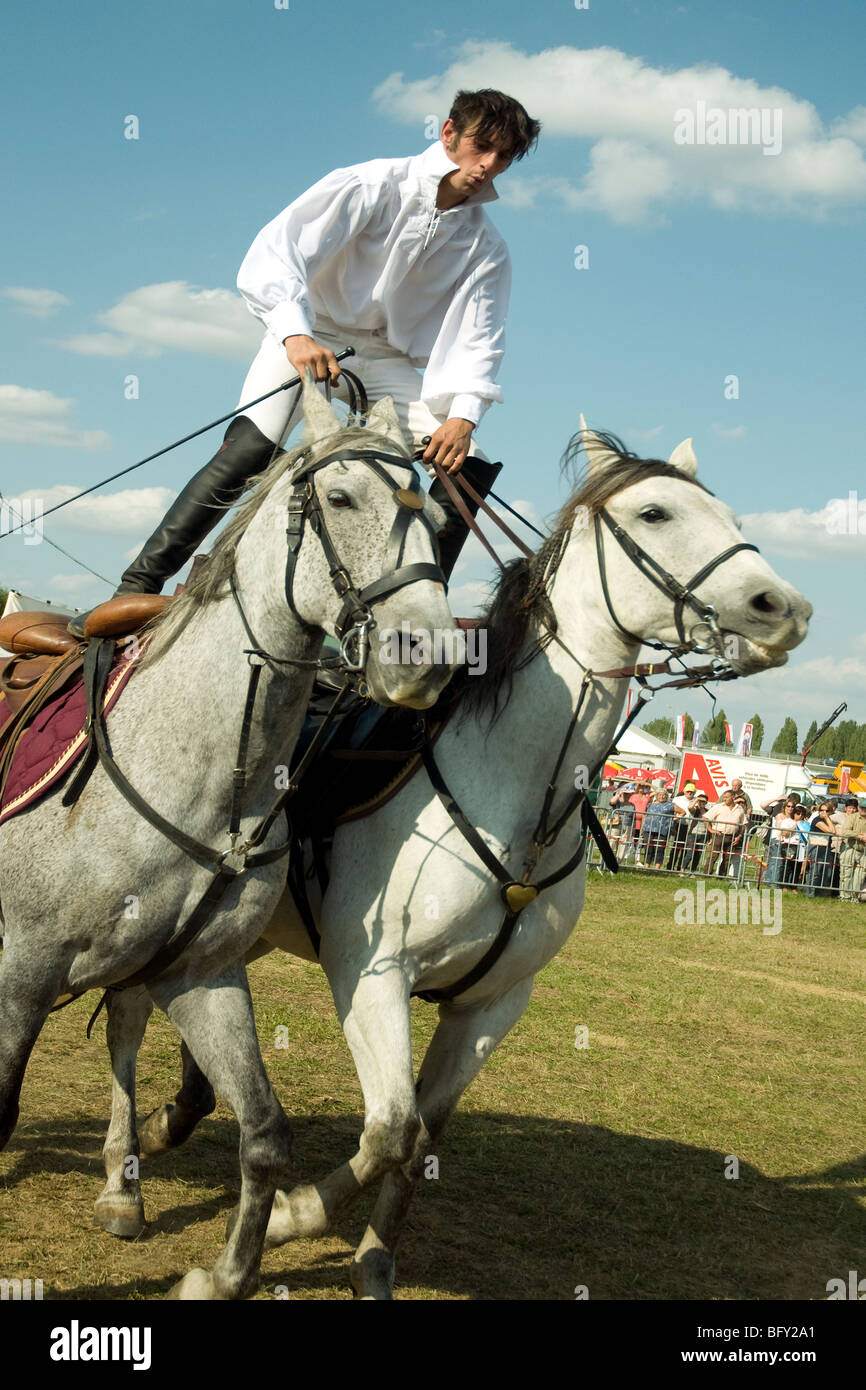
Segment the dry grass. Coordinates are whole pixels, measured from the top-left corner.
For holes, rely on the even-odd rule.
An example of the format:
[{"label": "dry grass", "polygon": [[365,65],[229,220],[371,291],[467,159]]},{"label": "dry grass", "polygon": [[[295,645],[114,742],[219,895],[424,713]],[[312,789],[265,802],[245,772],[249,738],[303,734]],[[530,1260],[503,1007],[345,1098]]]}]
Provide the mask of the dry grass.
[{"label": "dry grass", "polygon": [[[786,896],[783,933],[765,937],[759,926],[683,926],[673,923],[673,890],[683,882],[623,874],[615,881],[592,880],[587,910],[566,949],[540,976],[531,1007],[467,1095],[442,1144],[439,1179],[421,1184],[398,1261],[399,1296],[413,1298],[570,1299],[577,1283],[598,1298],[812,1299],[826,1297],[825,1282],[863,1264],[864,1153],[863,1006],[866,1001],[866,908]],[[103,1023],[88,1044],[83,1030],[93,997],[52,1016],[33,1055],[23,1090],[20,1125],[0,1161],[0,1276],[41,1277],[52,1298],[148,1298],[161,1296],[190,1266],[214,1262],[237,1190],[236,1125],[223,1105],[179,1152],[141,1164],[149,1229],[137,1242],[122,1243],[91,1226],[92,1204],[102,1185],[101,1147],[110,1098]],[[272,955],[250,969],[261,1041],[277,1093],[295,1122],[294,1168],[300,1181],[323,1174],[351,1154],[360,1127],[361,1095],[322,975],[311,965]],[[371,1205],[368,1198],[325,1241],[293,1244],[264,1256],[262,1298],[283,1284],[290,1298],[349,1298],[345,1268]],[[178,1085],[177,1037],[161,1015],[151,1023],[140,1062],[139,1113],[172,1096]],[[413,1015],[419,1053],[436,1021],[434,1008],[416,1002]],[[725,1154],[739,1158],[739,1180],[724,1179]],[[274,1028],[288,1025],[289,1049],[274,1049]],[[589,1049],[575,1050],[575,1026],[589,1027]]]}]

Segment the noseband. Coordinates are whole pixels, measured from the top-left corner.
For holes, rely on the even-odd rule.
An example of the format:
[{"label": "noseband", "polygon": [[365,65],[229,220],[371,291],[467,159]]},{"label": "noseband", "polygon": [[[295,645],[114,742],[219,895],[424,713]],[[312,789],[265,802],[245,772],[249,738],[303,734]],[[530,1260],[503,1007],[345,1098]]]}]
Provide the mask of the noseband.
[{"label": "noseband", "polygon": [[[292,612],[304,624],[293,599],[293,583],[306,520],[320,540],[329,569],[332,584],[342,603],[335,625],[344,664],[351,671],[363,671],[369,647],[369,631],[376,623],[370,606],[408,585],[426,579],[445,584],[445,578],[438,564],[419,562],[403,566],[402,562],[409,525],[418,519],[429,532],[437,559],[439,554],[438,540],[435,528],[424,512],[419,476],[410,460],[402,456],[375,451],[344,448],[304,464],[293,475],[293,488],[288,506],[287,539],[288,545],[285,584],[286,599]],[[397,503],[397,510],[387,542],[384,572],[380,578],[359,589],[342,563],[328,529],[323,509],[314,484],[314,475],[329,464],[342,460],[363,462],[390,488]],[[384,464],[396,465],[409,471],[411,477],[403,487],[391,477]]]},{"label": "noseband", "polygon": [[[617,629],[632,642],[660,650],[671,650],[671,656],[679,656],[691,651],[702,652],[715,651],[719,659],[726,660],[723,639],[716,609],[698,598],[693,591],[718,567],[738,552],[746,550],[758,552],[758,546],[743,541],[728,548],[706,564],[684,585],[642,548],[605,510],[601,509],[596,515],[594,521],[599,573],[602,590],[609,613]],[[607,582],[602,521],[606,525],[622,548],[641,573],[674,602],[674,620],[681,645],[672,651],[666,644],[641,638],[624,627],[618,619],[613,608]],[[698,620],[686,635],[683,617],[686,604],[697,612]],[[707,634],[701,637],[697,635],[702,627]]]}]

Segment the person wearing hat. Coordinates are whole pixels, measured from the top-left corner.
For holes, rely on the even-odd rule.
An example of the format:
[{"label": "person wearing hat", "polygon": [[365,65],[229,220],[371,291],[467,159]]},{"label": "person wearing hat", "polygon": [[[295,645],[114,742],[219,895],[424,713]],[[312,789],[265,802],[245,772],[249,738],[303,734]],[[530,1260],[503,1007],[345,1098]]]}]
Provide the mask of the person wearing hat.
[{"label": "person wearing hat", "polygon": [[866,877],[866,807],[862,806],[855,798],[848,798],[844,807],[846,815],[840,829],[842,848],[840,856],[840,900],[852,902],[858,900]]}]

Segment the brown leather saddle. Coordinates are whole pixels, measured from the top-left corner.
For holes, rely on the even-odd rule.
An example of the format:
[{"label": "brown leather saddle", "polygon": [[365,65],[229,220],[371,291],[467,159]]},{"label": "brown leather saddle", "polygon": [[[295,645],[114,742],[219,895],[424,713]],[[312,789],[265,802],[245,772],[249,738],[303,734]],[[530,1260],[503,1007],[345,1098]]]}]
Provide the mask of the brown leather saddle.
[{"label": "brown leather saddle", "polygon": [[[79,677],[86,645],[70,634],[62,620],[49,611],[11,613],[0,620],[0,646],[13,654],[0,669],[0,801],[18,741],[41,709],[71,681]],[[89,615],[84,629],[86,637],[127,637],[138,631],[172,601],[168,596],[144,594],[126,594],[111,599],[94,609]]]}]

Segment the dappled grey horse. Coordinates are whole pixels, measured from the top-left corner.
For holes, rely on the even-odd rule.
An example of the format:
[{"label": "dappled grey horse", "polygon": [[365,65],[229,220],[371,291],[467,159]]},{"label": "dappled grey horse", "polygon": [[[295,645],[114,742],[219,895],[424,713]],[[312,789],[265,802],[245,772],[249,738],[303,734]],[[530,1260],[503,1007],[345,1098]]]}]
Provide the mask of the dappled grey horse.
[{"label": "dappled grey horse", "polygon": [[[435,528],[443,518],[418,492],[418,481],[389,398],[376,404],[365,427],[346,428],[309,381],[304,393],[305,444],[274,460],[216,543],[204,570],[154,624],[138,667],[107,721],[111,757],[150,809],[206,852],[198,857],[145,818],[115,786],[100,761],[74,805],[66,807],[58,790],[0,827],[0,865],[4,944],[0,977],[0,1148],[14,1131],[26,1061],[56,998],[112,986],[144,973],[146,985],[107,995],[115,1113],[105,1149],[108,1180],[96,1211],[105,1228],[127,1235],[142,1229],[141,1199],[129,1159],[139,1154],[134,1105],[135,1055],[153,1002],[179,1027],[189,1063],[193,1057],[236,1113],[240,1127],[241,1215],[212,1272],[193,1270],[173,1289],[173,1297],[246,1297],[255,1291],[268,1212],[290,1148],[290,1126],[269,1084],[259,1050],[243,958],[266,924],[285,884],[284,819],[275,820],[257,846],[253,834],[266,820],[301,727],[325,633],[342,636],[347,663],[359,668],[376,700],[426,708],[453,674],[447,665],[384,663],[368,626],[451,631],[453,624],[435,557]],[[230,882],[203,929],[160,974],[151,964],[179,923],[188,921],[214,878],[213,851],[218,850]],[[248,721],[239,826],[229,840],[239,734],[246,713]]]}]

